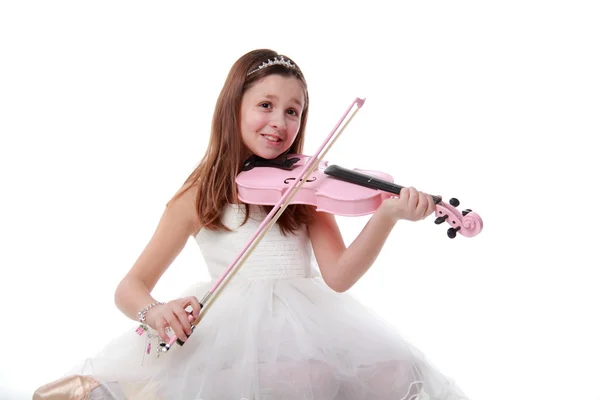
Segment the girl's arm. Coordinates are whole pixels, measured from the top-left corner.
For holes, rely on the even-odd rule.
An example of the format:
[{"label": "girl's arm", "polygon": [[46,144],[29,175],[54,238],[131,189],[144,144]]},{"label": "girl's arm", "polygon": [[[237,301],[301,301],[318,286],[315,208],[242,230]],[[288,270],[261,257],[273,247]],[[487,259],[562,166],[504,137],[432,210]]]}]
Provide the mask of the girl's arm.
[{"label": "girl's arm", "polygon": [[378,256],[385,242],[398,220],[403,219],[414,221],[423,219],[434,211],[435,206],[431,197],[412,188],[402,190],[399,197],[386,199],[374,214],[354,241],[346,248],[341,233],[333,215],[326,213],[318,213],[315,222],[308,228],[316,259],[322,274],[323,278],[329,287],[338,292],[344,292],[351,288],[364,274],[372,265]]},{"label": "girl's arm", "polygon": [[[119,284],[116,289],[114,298],[117,308],[128,317],[134,320],[138,320],[138,311],[158,300],[152,297],[151,292],[160,278],[183,249],[190,236],[194,235],[200,228],[195,211],[195,197],[196,191],[192,188],[170,203],[166,208],[151,239],[132,267]],[[147,312],[147,317],[154,313],[156,307]],[[193,307],[195,316],[199,310],[199,305]],[[160,332],[164,333],[161,327],[152,326]],[[187,321],[187,316],[182,314],[183,318]],[[176,312],[181,315],[181,310]]]}]

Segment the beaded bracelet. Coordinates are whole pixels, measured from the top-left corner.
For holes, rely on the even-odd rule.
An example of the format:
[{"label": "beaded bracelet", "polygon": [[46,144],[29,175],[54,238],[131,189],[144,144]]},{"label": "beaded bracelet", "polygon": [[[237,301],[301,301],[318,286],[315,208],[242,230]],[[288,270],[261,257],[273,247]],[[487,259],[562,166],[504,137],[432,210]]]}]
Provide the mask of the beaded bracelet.
[{"label": "beaded bracelet", "polygon": [[146,306],[141,310],[138,313],[139,322],[144,325],[145,321],[147,312],[152,308],[159,305],[163,305],[167,303],[165,303],[157,301],[153,303]]},{"label": "beaded bracelet", "polygon": [[[136,329],[136,333],[141,336],[147,332],[146,345],[142,356],[141,365],[143,365],[144,359],[147,354],[150,354],[151,348],[151,339],[159,339],[159,336],[148,332],[149,327],[145,322],[147,312],[152,308],[156,306],[167,304],[162,302],[157,301],[148,305],[141,309],[138,313],[138,317],[140,324]],[[158,358],[159,353],[157,353]]]}]

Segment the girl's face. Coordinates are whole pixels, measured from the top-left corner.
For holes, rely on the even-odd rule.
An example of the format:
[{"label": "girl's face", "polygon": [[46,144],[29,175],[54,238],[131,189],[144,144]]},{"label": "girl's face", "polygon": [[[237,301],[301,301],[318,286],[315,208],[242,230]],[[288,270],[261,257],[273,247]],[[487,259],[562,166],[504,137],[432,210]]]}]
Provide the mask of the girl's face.
[{"label": "girl's face", "polygon": [[241,134],[243,142],[253,154],[266,159],[272,159],[280,155],[292,145],[298,133],[304,107],[304,90],[301,82],[296,77],[285,77],[273,74],[266,77],[255,84],[244,93],[241,105]]}]

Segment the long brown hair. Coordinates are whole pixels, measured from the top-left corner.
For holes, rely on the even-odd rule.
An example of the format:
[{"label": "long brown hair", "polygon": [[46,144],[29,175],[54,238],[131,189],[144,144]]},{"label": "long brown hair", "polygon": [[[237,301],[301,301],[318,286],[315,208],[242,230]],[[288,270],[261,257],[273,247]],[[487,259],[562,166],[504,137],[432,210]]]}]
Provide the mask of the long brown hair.
[{"label": "long brown hair", "polygon": [[[292,154],[303,154],[304,137],[309,105],[309,99],[306,81],[296,63],[287,56],[282,56],[295,65],[295,69],[280,65],[272,65],[254,72],[248,76],[249,72],[258,68],[262,63],[281,55],[271,49],[260,49],[249,52],[238,59],[231,68],[217,100],[213,116],[210,140],[205,154],[198,165],[185,181],[183,190],[174,197],[171,201],[192,187],[197,187],[196,198],[196,208],[199,221],[203,228],[214,230],[220,229],[229,230],[221,221],[221,216],[227,203],[239,203],[235,179],[241,170],[242,164],[251,154],[241,139],[239,118],[243,93],[258,81],[271,74],[295,77],[302,83],[304,89],[305,103],[297,137],[288,152]],[[314,217],[315,208],[307,205],[289,205],[277,221],[282,234],[290,233],[309,223]],[[249,206],[246,205],[245,224],[249,215]],[[273,206],[261,206],[268,213]]]}]

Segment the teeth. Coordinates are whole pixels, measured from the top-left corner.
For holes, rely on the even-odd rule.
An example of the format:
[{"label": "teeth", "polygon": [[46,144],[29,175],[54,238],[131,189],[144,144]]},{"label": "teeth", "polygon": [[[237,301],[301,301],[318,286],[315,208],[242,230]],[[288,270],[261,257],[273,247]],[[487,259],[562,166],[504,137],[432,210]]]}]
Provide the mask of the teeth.
[{"label": "teeth", "polygon": [[279,141],[279,138],[275,137],[276,136],[266,135],[262,135],[266,138],[271,141]]}]

